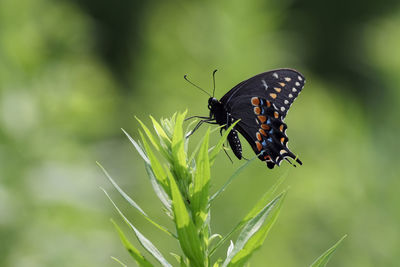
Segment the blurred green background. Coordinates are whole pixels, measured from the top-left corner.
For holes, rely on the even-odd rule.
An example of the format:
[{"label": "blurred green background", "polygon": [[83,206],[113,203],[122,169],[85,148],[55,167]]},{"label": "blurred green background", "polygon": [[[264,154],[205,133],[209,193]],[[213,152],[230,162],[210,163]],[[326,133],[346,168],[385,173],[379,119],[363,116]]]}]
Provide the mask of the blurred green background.
[{"label": "blurred green background", "polygon": [[[349,235],[335,254],[329,266],[399,266],[400,238],[399,120],[400,116],[400,2],[393,0],[382,2],[370,1],[231,0],[213,1],[101,1],[0,0],[0,266],[119,266],[109,256],[115,256],[130,266],[135,265],[122,246],[109,219],[118,217],[99,187],[105,187],[137,227],[166,253],[179,250],[176,243],[148,224],[114,192],[95,163],[100,161],[125,190],[156,220],[171,227],[152,191],[141,160],[121,131],[122,126],[137,139],[138,127],[134,114],[149,123],[148,114],[158,118],[171,116],[174,112],[189,109],[189,115],[207,115],[207,97],[182,79],[185,73],[203,88],[212,89],[211,71],[217,67],[217,98],[239,82],[263,71],[284,67],[296,68],[306,76],[307,84],[286,118],[291,149],[300,156],[304,165],[295,169],[286,164],[271,171],[261,162],[254,162],[216,203],[212,213],[215,232],[226,234],[246,213],[256,201],[283,172],[290,171],[286,183],[290,188],[282,213],[264,245],[252,258],[252,266],[306,266],[344,234]],[[212,183],[214,192],[243,162],[234,159],[233,166],[222,153],[213,171]],[[193,145],[205,131],[204,127],[193,136]],[[252,152],[246,142],[245,155],[252,157]]]}]

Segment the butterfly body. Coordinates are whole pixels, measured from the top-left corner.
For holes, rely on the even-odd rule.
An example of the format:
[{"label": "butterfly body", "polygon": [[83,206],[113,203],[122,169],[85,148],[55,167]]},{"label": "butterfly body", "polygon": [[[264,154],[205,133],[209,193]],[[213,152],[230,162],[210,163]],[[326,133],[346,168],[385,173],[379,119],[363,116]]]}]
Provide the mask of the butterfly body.
[{"label": "butterfly body", "polygon": [[[220,125],[225,125],[221,130],[227,130],[235,120],[221,102],[212,96],[208,101],[208,107],[210,110],[210,118],[216,121],[216,123]],[[242,148],[240,140],[237,132],[235,128],[229,132],[227,139],[232,150],[235,155],[238,159],[242,159]]]},{"label": "butterfly body", "polygon": [[290,69],[279,69],[262,73],[240,83],[234,87],[219,100],[211,96],[208,101],[208,107],[210,111],[210,117],[201,122],[220,124],[224,126],[221,130],[227,130],[236,120],[240,120],[231,131],[228,135],[228,141],[233,152],[238,159],[242,159],[242,147],[238,135],[238,131],[248,142],[261,161],[266,161],[268,167],[272,169],[275,165],[279,165],[283,159],[291,158],[302,164],[300,160],[291,152],[287,146],[288,138],[286,134],[287,125],[283,122],[287,113],[293,102],[301,91],[305,83],[305,77],[298,72]]}]

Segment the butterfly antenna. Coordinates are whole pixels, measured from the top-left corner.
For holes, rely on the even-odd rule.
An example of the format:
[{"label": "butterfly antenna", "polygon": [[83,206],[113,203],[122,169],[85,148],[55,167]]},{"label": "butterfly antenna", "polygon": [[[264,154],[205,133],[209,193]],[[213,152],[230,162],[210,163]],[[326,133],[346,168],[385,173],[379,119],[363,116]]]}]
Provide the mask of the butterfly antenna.
[{"label": "butterfly antenna", "polygon": [[213,93],[212,97],[214,97],[216,87],[215,84],[215,74],[217,71],[217,69],[214,70],[212,76],[213,74]]},{"label": "butterfly antenna", "polygon": [[192,82],[187,78],[187,75],[184,75],[184,79],[192,85],[199,89],[211,97],[211,95],[206,91]]}]

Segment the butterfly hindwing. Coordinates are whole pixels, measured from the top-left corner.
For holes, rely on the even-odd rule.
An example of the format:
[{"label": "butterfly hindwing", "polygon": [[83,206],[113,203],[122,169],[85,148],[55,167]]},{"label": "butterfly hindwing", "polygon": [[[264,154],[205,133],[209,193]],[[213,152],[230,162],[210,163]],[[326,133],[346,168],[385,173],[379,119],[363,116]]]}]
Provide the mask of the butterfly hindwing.
[{"label": "butterfly hindwing", "polygon": [[258,97],[253,97],[241,96],[236,99],[230,112],[232,117],[240,120],[236,128],[245,138],[249,143],[256,154],[259,154],[260,160],[266,161],[269,168],[273,168],[275,164],[280,165],[281,161],[286,158],[296,159],[295,155],[291,152],[287,146],[288,138],[286,134],[287,125],[282,120],[282,113],[273,106],[269,100]]}]

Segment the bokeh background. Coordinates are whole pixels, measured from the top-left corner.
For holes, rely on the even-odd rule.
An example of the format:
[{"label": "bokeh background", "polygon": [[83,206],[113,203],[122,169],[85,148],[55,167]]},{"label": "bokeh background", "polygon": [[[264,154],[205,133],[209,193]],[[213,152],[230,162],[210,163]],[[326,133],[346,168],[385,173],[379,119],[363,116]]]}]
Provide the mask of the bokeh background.
[{"label": "bokeh background", "polygon": [[[109,256],[115,256],[130,266],[135,265],[122,246],[109,219],[114,218],[123,225],[99,187],[106,188],[132,221],[174,262],[168,251],[179,251],[177,244],[148,224],[115,193],[95,163],[100,161],[125,190],[156,220],[171,227],[153,193],[140,158],[121,131],[121,126],[137,139],[138,127],[134,114],[149,123],[148,114],[158,118],[171,116],[174,112],[188,109],[190,115],[207,115],[207,96],[183,80],[184,73],[205,89],[212,89],[211,71],[217,68],[217,98],[241,81],[266,70],[284,67],[296,68],[306,76],[307,84],[286,118],[291,149],[299,155],[305,165],[294,169],[286,164],[271,171],[261,162],[253,162],[216,203],[212,215],[215,231],[224,235],[235,225],[278,177],[288,171],[285,187],[291,186],[281,215],[262,248],[252,257],[252,266],[306,266],[344,234],[349,235],[333,257],[330,266],[399,266],[400,240],[400,166],[398,157],[400,128],[400,2],[395,0],[377,1],[224,0],[220,1],[175,1],[0,0],[0,266],[119,266]],[[213,171],[212,183],[214,191],[244,162],[234,161],[233,166],[225,155],[221,154]],[[193,138],[194,144],[205,131],[204,126]],[[249,146],[245,144],[245,154],[252,157]]]}]

